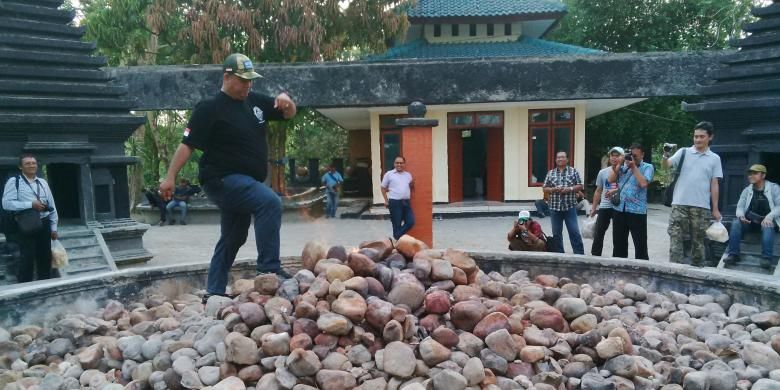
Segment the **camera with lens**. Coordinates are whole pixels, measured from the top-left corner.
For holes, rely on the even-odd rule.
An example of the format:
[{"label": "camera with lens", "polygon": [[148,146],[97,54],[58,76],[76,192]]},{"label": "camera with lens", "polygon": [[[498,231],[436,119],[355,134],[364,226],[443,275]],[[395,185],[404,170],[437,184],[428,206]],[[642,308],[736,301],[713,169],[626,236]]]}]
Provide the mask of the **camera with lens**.
[{"label": "camera with lens", "polygon": [[669,152],[678,146],[677,145],[677,144],[668,143],[664,143],[663,148],[664,152]]},{"label": "camera with lens", "polygon": [[629,150],[628,152],[626,152],[624,157],[625,161],[633,161],[633,156]]}]

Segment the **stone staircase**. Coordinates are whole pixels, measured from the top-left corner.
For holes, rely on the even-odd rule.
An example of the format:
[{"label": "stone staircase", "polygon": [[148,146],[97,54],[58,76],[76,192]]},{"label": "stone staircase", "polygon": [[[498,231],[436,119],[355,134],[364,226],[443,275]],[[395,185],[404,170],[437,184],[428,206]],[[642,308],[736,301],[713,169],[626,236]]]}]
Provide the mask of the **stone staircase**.
[{"label": "stone staircase", "polygon": [[99,231],[83,226],[74,226],[62,229],[59,233],[59,239],[68,253],[69,263],[65,269],[62,276],[67,276],[78,275],[89,273],[113,271],[117,270],[116,264]]},{"label": "stone staircase", "polygon": [[771,268],[768,269],[761,267],[761,249],[760,234],[751,232],[746,234],[742,240],[740,262],[730,265],[723,261],[725,254],[719,256],[720,260],[717,268],[732,269],[763,274],[768,274],[776,276],[780,276],[780,267],[777,266],[778,262],[778,255],[780,255],[780,235],[776,234],[774,249],[773,251],[774,255]]},{"label": "stone staircase", "polygon": [[[85,226],[66,226],[59,226],[59,240],[65,248],[69,259],[69,265],[64,269],[59,271],[61,277],[78,276],[83,274],[116,271],[117,267],[111,254],[99,230]],[[16,244],[7,242],[4,236],[0,234],[0,285],[7,285],[16,283],[16,272],[20,254]]]}]

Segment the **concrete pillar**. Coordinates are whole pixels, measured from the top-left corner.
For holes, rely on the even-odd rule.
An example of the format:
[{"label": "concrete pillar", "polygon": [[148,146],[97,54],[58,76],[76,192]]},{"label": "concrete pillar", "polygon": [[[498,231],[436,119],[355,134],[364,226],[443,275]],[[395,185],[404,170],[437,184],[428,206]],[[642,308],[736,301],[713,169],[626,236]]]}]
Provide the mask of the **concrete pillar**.
[{"label": "concrete pillar", "polygon": [[96,220],[95,214],[94,199],[93,195],[94,191],[92,176],[92,169],[90,163],[84,163],[80,165],[80,193],[82,201],[81,207],[82,207],[81,213],[84,224],[85,223]]},{"label": "concrete pillar", "polygon": [[439,125],[437,119],[425,119],[426,107],[422,102],[417,101],[411,103],[408,108],[409,118],[396,119],[396,125],[402,128],[402,142],[401,149],[406,159],[406,169],[412,174],[414,181],[414,187],[411,198],[410,203],[415,216],[415,225],[408,234],[426,243],[429,247],[433,247],[432,213],[433,203],[433,161],[432,128]]}]

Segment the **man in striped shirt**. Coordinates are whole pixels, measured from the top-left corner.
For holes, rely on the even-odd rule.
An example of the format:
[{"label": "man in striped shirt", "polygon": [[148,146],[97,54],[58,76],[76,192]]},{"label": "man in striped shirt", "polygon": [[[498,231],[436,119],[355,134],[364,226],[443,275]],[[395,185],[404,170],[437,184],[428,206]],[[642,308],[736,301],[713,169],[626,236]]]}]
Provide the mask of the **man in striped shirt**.
[{"label": "man in striped shirt", "polygon": [[581,235],[579,230],[577,218],[577,200],[576,193],[584,188],[578,171],[568,165],[569,160],[567,151],[559,151],[556,155],[556,167],[548,172],[543,185],[543,191],[550,196],[549,202],[551,222],[555,247],[560,253],[564,252],[562,234],[564,222],[575,254],[585,254]]}]

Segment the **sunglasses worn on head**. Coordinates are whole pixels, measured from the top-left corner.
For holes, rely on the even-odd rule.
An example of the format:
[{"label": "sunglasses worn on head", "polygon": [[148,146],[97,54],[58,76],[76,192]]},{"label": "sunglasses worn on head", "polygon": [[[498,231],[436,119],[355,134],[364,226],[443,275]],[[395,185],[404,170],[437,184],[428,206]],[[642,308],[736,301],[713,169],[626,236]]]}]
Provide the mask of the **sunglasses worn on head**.
[{"label": "sunglasses worn on head", "polygon": [[524,219],[519,219],[518,222],[519,225],[521,225],[525,224],[526,220]]}]

